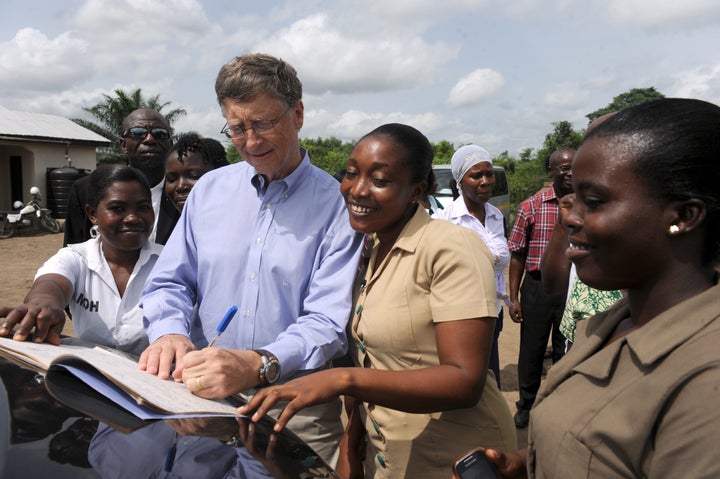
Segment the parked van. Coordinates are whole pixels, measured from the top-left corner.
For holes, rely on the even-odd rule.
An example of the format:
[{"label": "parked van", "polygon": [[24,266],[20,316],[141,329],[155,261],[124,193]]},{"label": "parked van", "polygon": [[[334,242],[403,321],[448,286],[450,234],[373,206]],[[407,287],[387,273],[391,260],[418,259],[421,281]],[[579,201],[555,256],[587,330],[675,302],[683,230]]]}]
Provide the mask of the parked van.
[{"label": "parked van", "polygon": [[[496,182],[489,202],[498,208],[502,213],[505,219],[505,224],[506,234],[509,225],[510,209],[510,195],[509,186],[505,169],[499,166],[493,166],[495,178]],[[442,206],[446,206],[452,203],[454,199],[451,185],[454,185],[455,181],[452,175],[450,164],[442,164],[440,165],[433,165],[433,170],[435,174],[438,186],[437,192],[435,196]]]}]

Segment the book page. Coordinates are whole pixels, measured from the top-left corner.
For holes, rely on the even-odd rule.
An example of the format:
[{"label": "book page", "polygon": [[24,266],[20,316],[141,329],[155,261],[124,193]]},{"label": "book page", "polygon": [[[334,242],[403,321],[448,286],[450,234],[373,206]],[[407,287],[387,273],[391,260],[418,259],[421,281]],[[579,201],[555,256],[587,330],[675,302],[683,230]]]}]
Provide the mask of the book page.
[{"label": "book page", "polygon": [[104,376],[83,369],[68,365],[64,364],[58,366],[63,367],[71,374],[83,382],[96,391],[101,392],[104,396],[136,417],[144,421],[153,420],[178,419],[211,416],[224,416],[228,415],[237,416],[234,407],[230,407],[226,410],[209,413],[176,414],[159,412],[155,409],[140,404],[131,397],[121,388]]},{"label": "book page", "polygon": [[31,341],[16,341],[11,338],[0,337],[0,355],[10,361],[23,367],[26,367],[38,372],[45,372],[49,367],[51,362],[60,355],[73,355],[83,350],[94,347],[94,345],[74,338],[63,338],[63,342],[59,347],[48,343],[35,343]]},{"label": "book page", "polygon": [[[88,370],[86,363],[96,370],[93,374],[105,376],[132,397],[138,404],[145,405],[165,414],[212,414],[235,415],[235,407],[222,400],[208,400],[194,395],[181,383],[170,380],[164,380],[138,369],[137,362],[123,353],[72,338],[63,338],[63,343],[59,346],[43,343],[36,343],[29,341],[17,341],[0,337],[0,355],[19,365],[45,374],[52,364],[68,364]],[[105,395],[109,390],[98,390],[98,394]]]},{"label": "book page", "polygon": [[[60,365],[71,365],[75,367],[82,367],[87,371],[75,358],[82,359],[132,397],[139,404],[145,405],[162,413],[175,414],[224,414],[235,415],[235,407],[221,400],[211,400],[198,397],[191,393],[183,383],[179,383],[170,379],[164,380],[138,369],[136,362],[123,356],[118,355],[100,348],[78,350],[72,357],[64,356],[56,359],[54,363]],[[98,392],[104,395],[109,392],[98,386]]]}]

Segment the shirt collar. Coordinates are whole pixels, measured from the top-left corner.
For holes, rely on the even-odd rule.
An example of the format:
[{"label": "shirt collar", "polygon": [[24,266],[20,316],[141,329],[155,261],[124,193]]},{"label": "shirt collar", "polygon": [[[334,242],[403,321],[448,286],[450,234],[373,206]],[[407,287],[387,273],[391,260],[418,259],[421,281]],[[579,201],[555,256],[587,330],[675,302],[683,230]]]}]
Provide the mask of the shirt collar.
[{"label": "shirt collar", "polygon": [[[283,186],[286,191],[290,192],[303,180],[310,170],[312,165],[311,165],[308,153],[304,148],[300,147],[300,152],[302,159],[299,165],[287,176],[281,180],[277,180],[270,183],[277,183]],[[265,183],[265,179],[256,169],[254,174],[251,179],[251,183],[255,188],[259,196],[262,192],[267,190]]]},{"label": "shirt collar", "polygon": [[643,334],[629,334],[626,338],[628,344],[642,363],[648,365],[655,362],[686,341],[719,317],[718,313],[713,314],[709,311],[717,311],[715,305],[720,294],[720,285],[716,274],[714,286],[695,296],[674,306],[656,317],[641,328]]},{"label": "shirt collar", "polygon": [[[475,216],[470,213],[464,200],[462,196],[460,196],[452,202],[452,208],[450,214],[450,218],[460,218],[464,216],[470,216],[475,219]],[[489,203],[487,201],[484,205],[485,209],[486,217],[501,219],[502,215],[501,213],[498,217],[498,214],[495,209],[488,207]]]},{"label": "shirt collar", "polygon": [[[639,363],[646,367],[651,366],[718,318],[719,314],[707,313],[713,311],[720,291],[720,285],[716,276],[716,284],[704,292],[678,304],[657,316],[645,325],[613,343],[601,348],[619,323],[631,315],[626,299],[622,299],[607,311],[587,320],[587,326],[584,341],[573,346],[570,355],[579,354],[568,365],[566,373],[573,371],[599,379],[606,379],[611,374],[618,356],[623,346],[627,345]],[[591,356],[595,356],[595,361],[584,361]],[[561,377],[565,375],[559,370]]]},{"label": "shirt collar", "polygon": [[465,215],[469,215],[470,214],[468,210],[462,195],[453,201],[450,215],[450,218],[459,218]]},{"label": "shirt collar", "polygon": [[418,206],[414,214],[407,223],[400,233],[389,253],[382,264],[374,264],[377,256],[379,241],[376,234],[371,235],[372,247],[372,251],[370,257],[370,264],[373,264],[373,269],[365,274],[370,274],[369,280],[367,284],[368,289],[375,282],[385,268],[388,260],[394,250],[399,249],[413,254],[424,233],[424,228],[431,220],[430,216],[424,208]]},{"label": "shirt collar", "polygon": [[[103,256],[101,248],[102,244],[99,237],[91,239],[84,243],[69,245],[72,250],[86,258],[88,266],[91,270],[98,271],[102,266],[104,262]],[[159,256],[163,248],[163,246],[147,240],[141,249],[140,255],[136,264],[144,265],[152,256]]]},{"label": "shirt collar", "polygon": [[557,201],[558,198],[552,185],[549,185],[551,186],[545,188],[538,193],[541,197],[541,201],[545,202],[552,201]]},{"label": "shirt collar", "polygon": [[430,216],[424,208],[418,206],[415,212],[403,229],[395,242],[393,249],[398,248],[410,252],[414,252],[423,235],[424,228],[431,220]]}]

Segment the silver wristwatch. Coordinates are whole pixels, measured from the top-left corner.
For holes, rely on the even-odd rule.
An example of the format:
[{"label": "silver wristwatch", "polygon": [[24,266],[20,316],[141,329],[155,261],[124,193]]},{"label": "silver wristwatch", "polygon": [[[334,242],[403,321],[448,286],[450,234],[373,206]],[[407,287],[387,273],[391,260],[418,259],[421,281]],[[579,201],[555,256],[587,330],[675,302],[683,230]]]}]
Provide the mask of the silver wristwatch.
[{"label": "silver wristwatch", "polygon": [[260,387],[274,384],[280,377],[280,365],[276,357],[268,351],[259,349],[258,350],[253,350],[261,356],[262,364],[259,373],[259,377]]}]

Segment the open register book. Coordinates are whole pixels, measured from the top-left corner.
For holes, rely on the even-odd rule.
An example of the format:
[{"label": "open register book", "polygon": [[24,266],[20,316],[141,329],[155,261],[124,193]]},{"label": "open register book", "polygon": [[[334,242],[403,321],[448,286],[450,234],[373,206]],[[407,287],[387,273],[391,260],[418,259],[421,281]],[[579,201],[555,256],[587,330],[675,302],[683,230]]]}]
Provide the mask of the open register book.
[{"label": "open register book", "polygon": [[0,356],[24,368],[35,370],[45,375],[45,385],[50,394],[64,404],[124,432],[129,432],[144,426],[150,421],[162,419],[176,419],[207,416],[237,416],[236,406],[224,400],[209,400],[195,396],[181,383],[170,380],[163,380],[138,369],[137,362],[124,353],[102,346],[85,343],[74,338],[65,338],[60,346],[15,341],[7,338],[0,338]]}]

